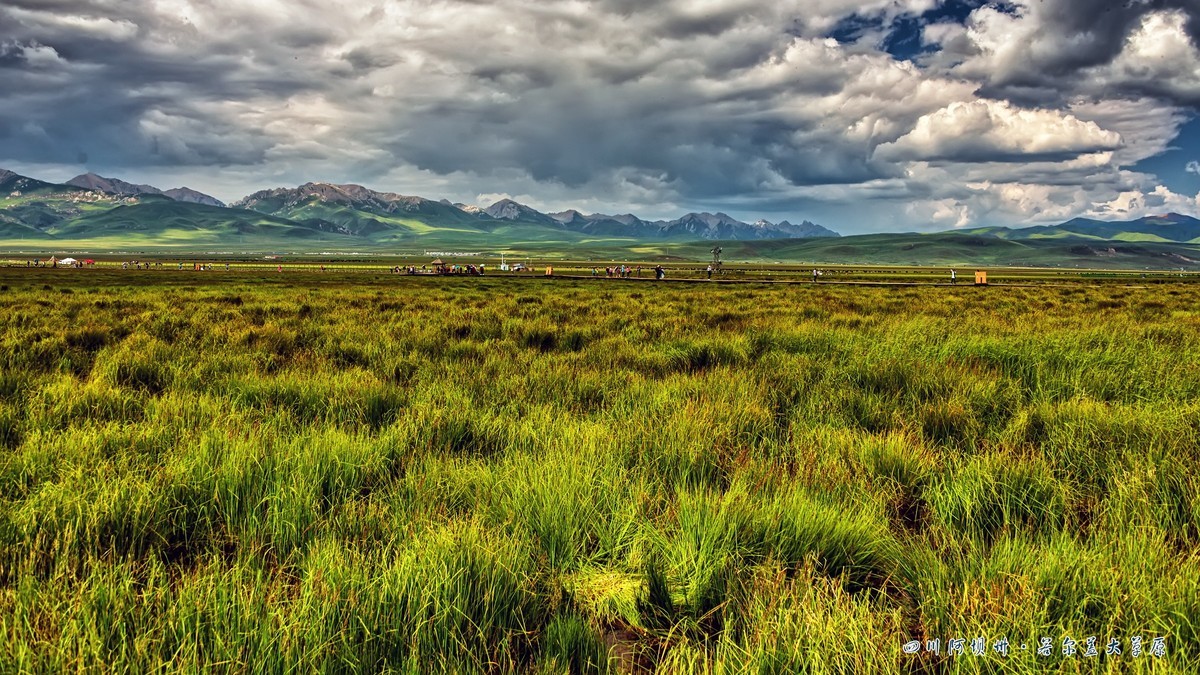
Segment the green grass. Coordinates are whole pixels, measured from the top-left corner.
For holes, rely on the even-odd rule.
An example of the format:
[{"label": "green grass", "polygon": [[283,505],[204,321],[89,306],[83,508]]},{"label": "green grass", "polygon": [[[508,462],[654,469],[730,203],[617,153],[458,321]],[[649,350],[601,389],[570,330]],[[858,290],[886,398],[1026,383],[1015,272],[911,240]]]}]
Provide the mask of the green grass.
[{"label": "green grass", "polygon": [[[992,266],[1099,269],[1195,269],[1200,253],[1194,245],[1131,235],[1120,240],[1109,240],[1060,232],[1052,236],[1038,235],[1022,239],[1007,239],[989,235],[985,229],[962,232],[944,232],[917,234],[891,233],[815,239],[720,242],[725,260],[761,262],[858,265],[969,266]],[[672,253],[693,260],[705,260],[714,242],[663,245]]]},{"label": "green grass", "polygon": [[[383,274],[367,266],[341,275],[243,268],[227,273],[22,269],[0,268],[0,672],[908,673],[1185,673],[1200,670],[1200,365],[1200,289],[1188,281],[1075,281],[1018,287],[661,284],[506,278],[422,278]],[[1009,638],[1011,656],[903,655],[907,640]],[[1061,656],[1062,638],[1124,639],[1121,658]],[[1129,657],[1129,636],[1165,637],[1166,657]],[[1033,652],[1042,635],[1054,640],[1053,658]]]}]

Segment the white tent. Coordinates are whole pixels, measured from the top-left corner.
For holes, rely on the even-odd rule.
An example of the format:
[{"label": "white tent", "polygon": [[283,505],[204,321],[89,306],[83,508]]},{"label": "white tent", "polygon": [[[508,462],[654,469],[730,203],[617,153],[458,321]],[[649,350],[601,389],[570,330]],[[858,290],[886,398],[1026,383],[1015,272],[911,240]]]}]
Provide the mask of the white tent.
[{"label": "white tent", "polygon": [[64,265],[74,265],[78,262],[76,259],[69,257],[66,258],[58,259],[58,263]]}]

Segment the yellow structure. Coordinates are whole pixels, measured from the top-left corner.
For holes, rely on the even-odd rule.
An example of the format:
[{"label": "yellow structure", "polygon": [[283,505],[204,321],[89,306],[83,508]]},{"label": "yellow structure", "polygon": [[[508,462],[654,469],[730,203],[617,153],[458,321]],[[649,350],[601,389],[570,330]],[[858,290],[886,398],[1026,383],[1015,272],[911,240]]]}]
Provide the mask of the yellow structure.
[{"label": "yellow structure", "polygon": [[978,271],[978,269],[975,273],[975,285],[988,285],[987,276],[987,271]]}]

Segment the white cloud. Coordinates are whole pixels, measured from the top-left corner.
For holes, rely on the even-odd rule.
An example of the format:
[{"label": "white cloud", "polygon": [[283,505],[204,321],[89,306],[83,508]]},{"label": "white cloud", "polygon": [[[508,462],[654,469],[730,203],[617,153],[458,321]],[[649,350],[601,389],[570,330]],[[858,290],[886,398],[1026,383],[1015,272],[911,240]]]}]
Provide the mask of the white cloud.
[{"label": "white cloud", "polygon": [[1099,87],[1153,92],[1200,103],[1200,52],[1187,36],[1185,28],[1186,16],[1180,11],[1148,13],[1126,42],[1119,56],[1110,64],[1092,69],[1090,75]]},{"label": "white cloud", "polygon": [[137,36],[138,28],[132,21],[106,17],[47,10],[31,10],[13,6],[8,12],[16,21],[57,32],[116,41],[127,41]]},{"label": "white cloud", "polygon": [[1191,197],[1174,192],[1162,185],[1158,185],[1148,192],[1140,190],[1132,190],[1121,193],[1108,202],[1101,203],[1088,210],[1086,215],[1102,219],[1113,220],[1133,219],[1167,213],[1178,213],[1195,217],[1200,216],[1200,193]]},{"label": "white cloud", "polygon": [[1165,105],[1159,101],[1144,96],[1134,99],[1077,99],[1067,105],[1066,110],[1079,119],[1096,123],[1099,127],[1120,134],[1123,143],[1113,154],[1113,165],[1118,166],[1128,166],[1157,155],[1167,150],[1189,117],[1185,110],[1175,106]]},{"label": "white cloud", "polygon": [[1090,153],[1115,150],[1122,145],[1120,134],[1103,129],[1094,122],[1083,121],[1072,115],[1049,110],[1025,110],[1016,108],[1006,102],[982,100],[956,102],[919,118],[912,130],[897,140],[879,147],[875,155],[886,160],[936,160],[987,161],[992,158],[1007,161],[1022,161],[1044,156],[1055,156],[1067,159]]},{"label": "white cloud", "polygon": [[36,69],[42,69],[64,65],[65,62],[54,48],[38,44],[36,42],[28,45],[15,46],[14,51],[19,52],[20,58],[22,58],[29,67]]}]

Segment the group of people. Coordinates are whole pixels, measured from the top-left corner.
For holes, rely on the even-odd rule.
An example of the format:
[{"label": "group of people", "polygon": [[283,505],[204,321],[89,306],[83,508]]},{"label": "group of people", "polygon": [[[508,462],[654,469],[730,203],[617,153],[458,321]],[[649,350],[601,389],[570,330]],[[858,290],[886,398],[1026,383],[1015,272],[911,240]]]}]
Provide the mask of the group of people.
[{"label": "group of people", "polygon": [[431,265],[421,265],[418,269],[416,265],[396,266],[391,267],[391,273],[396,274],[415,275],[426,274],[484,276],[486,267],[482,264],[469,264],[465,265],[451,264],[445,264],[436,261]]},{"label": "group of people", "polygon": [[485,272],[485,267],[482,263],[478,265],[472,264],[466,265],[444,265],[437,268],[437,273],[444,275],[459,275],[482,276]]},{"label": "group of people", "polygon": [[[623,264],[615,266],[603,268],[606,278],[640,278],[642,273],[642,266],[635,267]],[[665,278],[665,268],[661,265],[654,267],[655,279],[661,280]],[[593,277],[597,277],[601,274],[599,268],[593,266],[591,273]]]},{"label": "group of people", "polygon": [[[605,276],[609,278],[631,278],[636,272],[636,276],[641,277],[641,266],[634,268],[625,264],[617,266],[605,268]],[[592,267],[592,277],[599,277],[599,271],[597,267]]]},{"label": "group of people", "polygon": [[419,269],[415,266],[395,266],[390,270],[394,274],[401,274],[414,275],[419,273],[424,274],[428,273],[426,265],[422,265]]},{"label": "group of people", "polygon": [[485,272],[485,267],[483,264],[453,265],[445,264],[443,265],[434,265],[431,270],[426,264],[419,267],[414,265],[402,266],[395,266],[390,270],[394,274],[416,275],[421,274],[456,275],[463,275],[482,276]]},{"label": "group of people", "polygon": [[47,267],[56,268],[62,267],[75,268],[82,268],[94,265],[94,261],[89,259],[82,261],[71,258],[58,259],[54,256],[47,260],[31,259],[26,259],[26,268],[43,268]]}]

